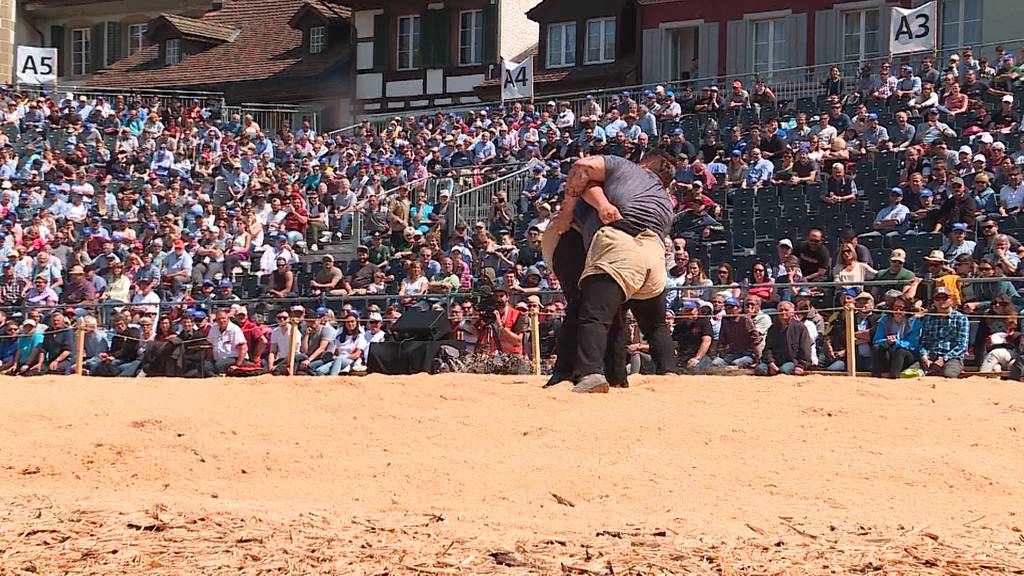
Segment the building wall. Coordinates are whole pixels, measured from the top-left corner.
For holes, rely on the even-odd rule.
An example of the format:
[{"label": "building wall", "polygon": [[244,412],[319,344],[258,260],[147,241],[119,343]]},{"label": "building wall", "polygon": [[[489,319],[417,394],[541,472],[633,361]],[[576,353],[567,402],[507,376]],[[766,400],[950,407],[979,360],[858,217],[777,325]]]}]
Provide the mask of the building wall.
[{"label": "building wall", "polygon": [[[845,11],[878,7],[881,13],[879,27],[880,53],[887,51],[891,6],[919,6],[927,0],[738,0],[733,2],[701,3],[679,0],[641,5],[641,44],[644,82],[665,80],[665,29],[677,25],[700,27],[700,75],[744,74],[752,71],[752,22],[763,17],[784,18],[790,50],[787,54],[787,67],[810,66],[855,59],[860,55],[844,54],[843,41],[843,19]],[[1024,18],[1024,0],[984,0],[982,7],[981,43],[988,46],[982,51],[989,56],[993,51],[992,44],[1003,43],[1018,49],[1024,44],[1015,40],[1024,39],[1024,33],[1017,24]],[[713,34],[713,30],[704,28],[711,23],[719,25],[718,34],[713,40],[703,37],[704,33]],[[940,13],[939,24],[941,46],[941,11],[946,3],[960,0],[938,0]]]},{"label": "building wall", "polygon": [[13,70],[15,53],[16,21],[16,15],[15,0],[0,0],[0,82],[9,83],[13,82]]},{"label": "building wall", "polygon": [[[982,9],[982,43],[989,44],[1024,38],[1024,29],[1019,25],[1024,19],[1024,1],[1018,0],[985,0]],[[990,58],[995,49],[987,49],[986,53]]]},{"label": "building wall", "polygon": [[[741,0],[729,3],[695,3],[680,1],[641,5],[642,50],[644,82],[664,80],[665,30],[677,25],[699,27],[699,76],[745,74],[753,72],[753,24],[758,20],[769,18],[782,18],[786,36],[786,68],[797,68],[836,61],[843,58],[842,18],[845,11],[869,8],[880,8],[879,39],[883,45],[888,37],[889,16],[892,5],[909,5],[909,0]],[[1020,0],[995,0],[999,2],[1012,2]]]},{"label": "building wall", "polygon": [[500,36],[499,51],[502,58],[509,59],[521,53],[538,41],[539,27],[537,23],[530,20],[526,17],[526,12],[538,4],[539,0],[500,0],[499,24]]},{"label": "building wall", "polygon": [[[354,3],[353,8],[353,22],[355,38],[356,81],[355,94],[358,112],[398,111],[479,101],[472,90],[483,81],[494,66],[485,52],[483,64],[459,65],[459,13],[464,10],[485,10],[486,2],[479,0],[442,0],[423,2],[416,0],[395,0],[385,5],[374,2]],[[415,70],[396,70],[397,17],[410,14],[420,14],[426,27],[431,18],[444,18],[447,23],[447,49],[445,58],[436,58],[432,63],[422,51],[423,65]],[[491,37],[497,50],[490,53],[509,55],[504,45],[507,34],[516,47],[536,41],[536,24],[526,22],[533,30],[522,31],[525,16],[514,12],[531,1],[512,0],[513,7],[506,7],[503,0],[489,0],[495,8],[497,35]],[[509,9],[507,23],[502,10]],[[435,37],[443,34],[434,29]],[[435,38],[423,41],[429,45]],[[387,34],[379,34],[386,28]]]}]

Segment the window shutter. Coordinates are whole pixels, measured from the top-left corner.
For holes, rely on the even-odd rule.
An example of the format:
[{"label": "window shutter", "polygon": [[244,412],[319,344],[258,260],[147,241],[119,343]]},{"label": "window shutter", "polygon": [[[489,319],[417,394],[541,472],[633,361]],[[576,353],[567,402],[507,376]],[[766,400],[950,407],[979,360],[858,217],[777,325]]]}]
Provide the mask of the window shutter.
[{"label": "window shutter", "polygon": [[[890,40],[891,28],[892,6],[884,3],[879,7],[879,28],[878,32],[879,54],[884,57],[888,56],[890,52]],[[941,20],[932,24],[940,27],[939,33],[941,34]],[[921,5],[921,2],[916,3]]]},{"label": "window shutter", "polygon": [[388,28],[386,15],[374,15],[374,36],[373,59],[373,66],[375,70],[383,70],[387,67],[389,34],[388,36]]},{"label": "window shutter", "polygon": [[64,62],[66,61],[67,56],[65,53],[65,30],[63,26],[50,26],[50,47],[58,48],[57,69],[59,77],[63,75],[65,70]]},{"label": "window shutter", "polygon": [[840,13],[834,9],[816,11],[815,18],[815,37],[814,64],[822,64],[836,61],[841,55],[840,47],[842,40],[842,32],[839,28]]},{"label": "window shutter", "polygon": [[449,36],[451,16],[452,12],[446,9],[427,12],[435,12],[435,29],[433,32],[433,66],[437,68],[442,68],[448,65],[451,37]]},{"label": "window shutter", "polygon": [[92,73],[102,69],[103,65],[105,42],[105,34],[106,24],[103,23],[92,26],[90,33],[90,58],[89,65],[86,71],[88,73]]},{"label": "window shutter", "polygon": [[786,66],[788,68],[797,68],[806,66],[807,62],[807,47],[806,42],[802,42],[797,39],[807,39],[807,13],[799,13],[787,16],[785,20],[786,38],[789,49]]},{"label": "window shutter", "polygon": [[493,3],[489,3],[483,10],[483,63],[486,64],[498,63],[498,27],[497,6]]},{"label": "window shutter", "polygon": [[117,22],[106,22],[106,56],[104,66],[108,66],[120,59],[126,54],[122,49],[122,30],[123,26]]},{"label": "window shutter", "polygon": [[750,52],[752,43],[750,38],[748,21],[742,20],[735,20],[727,22],[727,66],[726,73],[730,75],[737,75],[750,74],[752,67],[751,56]]},{"label": "window shutter", "polygon": [[719,24],[715,22],[701,24],[699,29],[698,50],[698,72],[700,76],[707,78],[718,76],[719,72]]},{"label": "window shutter", "polygon": [[420,50],[421,58],[421,63],[423,68],[432,68],[436,67],[436,44],[442,40],[437,34],[436,28],[438,19],[438,10],[427,9],[421,16]]}]

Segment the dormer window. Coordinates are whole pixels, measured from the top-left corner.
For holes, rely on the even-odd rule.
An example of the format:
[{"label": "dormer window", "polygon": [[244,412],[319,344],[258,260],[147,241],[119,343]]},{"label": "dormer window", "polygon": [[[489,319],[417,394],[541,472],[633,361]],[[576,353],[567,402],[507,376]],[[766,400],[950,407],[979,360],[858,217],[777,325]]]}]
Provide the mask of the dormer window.
[{"label": "dormer window", "polygon": [[173,65],[181,62],[181,40],[177,38],[174,38],[165,40],[165,65]]},{"label": "dormer window", "polygon": [[313,26],[309,28],[309,50],[310,54],[318,54],[323,52],[326,46],[327,34],[326,26]]}]

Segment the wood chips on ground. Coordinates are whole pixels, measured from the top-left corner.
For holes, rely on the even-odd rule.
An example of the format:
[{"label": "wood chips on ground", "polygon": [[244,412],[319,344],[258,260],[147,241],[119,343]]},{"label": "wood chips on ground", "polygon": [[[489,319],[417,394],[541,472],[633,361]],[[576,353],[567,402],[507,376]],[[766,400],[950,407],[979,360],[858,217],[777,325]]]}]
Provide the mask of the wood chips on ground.
[{"label": "wood chips on ground", "polygon": [[1024,574],[1024,535],[1012,530],[1003,534],[981,529],[947,535],[906,527],[828,526],[822,531],[780,519],[773,531],[749,524],[750,536],[727,541],[706,541],[696,534],[678,534],[670,528],[628,526],[564,538],[517,537],[501,544],[451,533],[443,514],[400,514],[371,518],[344,518],[309,511],[285,518],[217,512],[183,513],[158,504],[134,513],[62,507],[45,498],[24,498],[4,502],[0,525],[0,574],[69,574],[92,575],[127,574],[169,575],[174,574],[543,574],[618,575],[705,574],[734,575],[831,574],[958,574],[969,575]]}]

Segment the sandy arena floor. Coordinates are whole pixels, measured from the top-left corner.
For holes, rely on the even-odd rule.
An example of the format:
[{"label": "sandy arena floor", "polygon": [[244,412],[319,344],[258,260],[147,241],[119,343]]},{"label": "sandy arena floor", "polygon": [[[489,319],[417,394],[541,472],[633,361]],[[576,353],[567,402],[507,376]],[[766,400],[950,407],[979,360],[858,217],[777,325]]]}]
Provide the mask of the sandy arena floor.
[{"label": "sandy arena floor", "polygon": [[461,375],[406,378],[195,380],[137,379],[0,380],[0,574],[675,574],[1024,574],[1024,384],[989,379],[885,381],[821,378],[636,378],[631,389],[605,395],[573,396],[566,387],[541,391],[541,379]]}]

